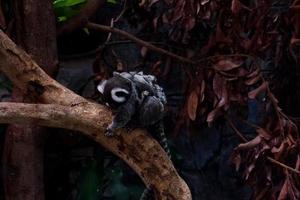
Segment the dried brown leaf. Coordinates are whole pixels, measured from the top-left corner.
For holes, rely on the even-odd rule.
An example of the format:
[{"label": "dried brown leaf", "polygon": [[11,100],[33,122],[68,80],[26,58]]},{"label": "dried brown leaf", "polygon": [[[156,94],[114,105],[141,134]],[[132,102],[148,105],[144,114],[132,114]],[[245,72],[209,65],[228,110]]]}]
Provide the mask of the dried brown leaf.
[{"label": "dried brown leaf", "polygon": [[286,179],[282,187],[278,197],[277,200],[286,200],[288,195],[287,181]]},{"label": "dried brown leaf", "polygon": [[213,88],[214,92],[216,95],[219,101],[222,97],[222,94],[223,86],[226,82],[223,77],[222,77],[218,74],[217,73],[214,77],[213,82]]},{"label": "dried brown leaf", "polygon": [[258,76],[260,74],[260,70],[261,69],[257,68],[255,70],[248,75],[247,74],[247,78],[252,78]]},{"label": "dried brown leaf", "polygon": [[266,91],[268,84],[267,82],[263,82],[259,87],[253,90],[248,93],[248,97],[251,99],[255,99],[260,93]]},{"label": "dried brown leaf", "polygon": [[232,0],[231,9],[231,10],[233,14],[237,14],[241,11],[242,7],[242,5],[240,1],[238,0]]},{"label": "dried brown leaf", "polygon": [[248,71],[244,68],[240,67],[242,68],[238,68],[236,75],[239,77],[245,77],[248,73]]},{"label": "dried brown leaf", "polygon": [[218,102],[216,106],[219,108],[224,107],[222,106],[227,105],[229,104],[228,97],[227,84],[226,80],[222,77],[220,75],[216,74],[213,81],[213,88],[214,92],[218,99],[217,99],[218,101],[216,102]]},{"label": "dried brown leaf", "polygon": [[160,16],[156,17],[155,17],[152,22],[153,24],[153,25],[155,32],[157,29],[158,21],[160,18]]},{"label": "dried brown leaf", "polygon": [[199,102],[197,92],[198,91],[194,90],[190,93],[188,100],[188,104],[187,109],[189,118],[193,121],[196,119],[197,114],[198,100]]},{"label": "dried brown leaf", "polygon": [[248,142],[240,144],[239,144],[237,148],[238,150],[251,149],[257,146],[261,143],[262,139],[260,136],[258,136]]},{"label": "dried brown leaf", "polygon": [[160,77],[161,75],[161,70],[160,65],[161,67],[161,61],[158,61],[154,63],[151,68],[151,74],[155,75],[156,77]]},{"label": "dried brown leaf", "polygon": [[227,71],[240,67],[243,63],[243,61],[237,60],[234,61],[233,59],[224,59],[220,60],[214,65],[214,69],[220,71]]},{"label": "dried brown leaf", "polygon": [[286,147],[286,142],[282,142],[279,147],[272,147],[271,152],[272,152],[275,159],[277,160],[285,153]]},{"label": "dried brown leaf", "polygon": [[300,169],[300,155],[298,155],[295,169],[298,170]]},{"label": "dried brown leaf", "polygon": [[196,20],[194,17],[190,17],[186,18],[183,22],[183,26],[184,24],[185,29],[190,30],[193,28],[194,28]]},{"label": "dried brown leaf", "polygon": [[276,104],[278,104],[279,101],[277,99],[272,93],[269,93],[269,97],[271,100],[272,101]]},{"label": "dried brown leaf", "polygon": [[146,55],[148,51],[148,48],[144,46],[141,48],[141,56],[144,58]]},{"label": "dried brown leaf", "polygon": [[205,88],[205,82],[203,79],[201,83],[200,96],[200,103],[202,103],[204,101],[205,97],[205,92],[204,94]]},{"label": "dried brown leaf", "polygon": [[286,181],[287,185],[287,187],[288,195],[289,199],[294,200],[299,200],[300,196],[300,192],[297,186],[296,185],[295,181],[292,179],[290,175],[287,175]]},{"label": "dried brown leaf", "polygon": [[234,154],[231,160],[232,160],[232,161],[235,165],[235,169],[237,172],[240,168],[240,167],[242,160],[240,153],[234,153]]},{"label": "dried brown leaf", "polygon": [[245,81],[245,84],[249,86],[255,84],[261,79],[260,76],[255,76],[251,78],[249,78],[249,79]]},{"label": "dried brown leaf", "polygon": [[217,108],[211,111],[208,115],[206,121],[210,124],[220,115],[221,111],[221,110],[218,106]]},{"label": "dried brown leaf", "polygon": [[222,31],[221,25],[222,24],[218,23],[216,29],[215,38],[215,42],[219,43],[217,42],[222,43],[229,44],[229,45],[233,43],[233,42],[232,38],[227,35]]},{"label": "dried brown leaf", "polygon": [[246,169],[245,180],[249,180],[248,179],[251,173],[255,167],[255,163],[251,163],[249,167],[248,165],[247,171]]},{"label": "dried brown leaf", "polygon": [[257,130],[256,128],[256,133],[257,131],[258,135],[267,140],[270,140],[272,137],[272,135],[266,130],[262,128],[258,128]]},{"label": "dried brown leaf", "polygon": [[209,2],[211,1],[209,0],[201,0],[201,4],[202,6],[208,3]]}]

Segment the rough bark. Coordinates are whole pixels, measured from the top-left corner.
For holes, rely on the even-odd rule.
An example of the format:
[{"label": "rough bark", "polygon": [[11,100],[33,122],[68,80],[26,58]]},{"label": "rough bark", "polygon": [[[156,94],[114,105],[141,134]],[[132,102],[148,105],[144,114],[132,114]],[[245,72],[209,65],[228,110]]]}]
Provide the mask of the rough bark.
[{"label": "rough bark", "polygon": [[[22,125],[12,124],[7,130],[4,152],[4,177],[5,199],[10,200],[35,200],[33,199],[44,200],[43,170],[43,144],[45,129],[31,124]],[[15,39],[17,43],[33,56],[33,57],[46,72],[51,75],[55,74],[57,66],[56,41],[55,22],[54,14],[52,8],[52,0],[14,0],[15,24]],[[25,96],[15,87],[13,91],[13,101],[20,102],[26,102],[35,101],[34,98],[30,99]]]},{"label": "rough bark", "polygon": [[[43,170],[43,142],[42,127],[38,127],[32,124],[21,125],[19,124],[11,124],[7,129],[6,133],[3,156],[3,177],[4,185],[5,199],[10,200],[28,200],[35,199],[44,200]],[[18,88],[14,88],[13,95],[13,100],[17,102],[23,102],[24,100],[21,92]]]},{"label": "rough bark", "polygon": [[46,73],[50,75],[54,75],[57,71],[57,67],[58,61],[57,62],[56,32],[56,28],[55,17],[54,12],[52,6],[52,0],[14,0],[15,7],[16,31],[16,43],[26,50]]},{"label": "rough bark", "polygon": [[[30,92],[43,103],[60,104],[57,106],[58,112],[64,116],[58,121],[63,123],[67,128],[80,131],[84,134],[93,139],[118,156],[131,166],[147,185],[155,190],[156,199],[171,200],[190,200],[191,196],[190,192],[186,184],[179,176],[168,157],[158,143],[146,134],[145,130],[135,130],[127,134],[125,130],[118,131],[118,137],[110,138],[104,136],[105,129],[112,119],[111,113],[105,106],[90,102],[80,96],[75,94],[52,79],[44,72],[37,65],[25,52],[21,50],[2,32],[0,32],[0,70],[8,76],[25,94]],[[25,113],[25,108],[21,108],[17,112],[17,106],[13,109],[0,109],[0,111],[5,113],[7,117],[9,112],[14,112],[21,117],[22,109]],[[45,125],[45,118],[40,119],[30,120]],[[69,107],[70,112],[65,112],[59,108],[61,106],[65,106]],[[31,117],[28,116],[18,120],[22,123]],[[37,105],[37,114],[43,114]],[[30,109],[27,114],[33,113]],[[55,116],[53,113],[49,116]],[[63,121],[61,119],[67,120]]]}]

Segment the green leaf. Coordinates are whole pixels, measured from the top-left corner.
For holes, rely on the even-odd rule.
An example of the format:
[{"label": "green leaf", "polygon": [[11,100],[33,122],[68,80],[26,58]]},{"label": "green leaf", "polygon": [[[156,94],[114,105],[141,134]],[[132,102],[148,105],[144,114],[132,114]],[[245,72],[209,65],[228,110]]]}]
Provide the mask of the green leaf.
[{"label": "green leaf", "polygon": [[67,20],[67,17],[65,16],[60,16],[62,17],[58,17],[58,22],[63,22]]},{"label": "green leaf", "polygon": [[87,28],[83,28],[84,32],[88,35],[90,34],[89,30]]},{"label": "green leaf", "polygon": [[53,2],[54,8],[65,7],[76,6],[74,5],[82,4],[86,2],[86,0],[56,0]]},{"label": "green leaf", "polygon": [[57,19],[58,22],[63,22],[67,20],[77,14],[78,14],[81,8],[86,2],[86,0],[55,0],[53,3],[54,9]]},{"label": "green leaf", "polygon": [[107,2],[113,4],[117,4],[117,0],[107,0]]},{"label": "green leaf", "polygon": [[66,19],[70,18],[75,15],[79,12],[79,9],[75,9],[71,7],[60,7],[62,8],[57,8],[55,11],[56,15],[58,18],[60,17],[67,18],[64,20],[68,20]]}]

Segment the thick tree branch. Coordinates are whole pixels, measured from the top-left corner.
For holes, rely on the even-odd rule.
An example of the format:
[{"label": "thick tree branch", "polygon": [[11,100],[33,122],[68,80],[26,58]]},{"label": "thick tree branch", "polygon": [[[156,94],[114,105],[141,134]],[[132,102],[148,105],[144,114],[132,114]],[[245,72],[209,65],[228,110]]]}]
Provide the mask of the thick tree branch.
[{"label": "thick tree branch", "polygon": [[0,102],[0,123],[6,123],[11,124],[9,123],[28,124],[36,124],[49,127],[55,127],[69,129],[74,130],[78,130],[81,123],[78,117],[78,109],[71,107],[54,104],[32,104],[22,103]]},{"label": "thick tree branch", "polygon": [[[95,103],[90,102],[64,87],[51,78],[43,71],[39,67],[25,52],[20,49],[0,30],[0,70],[6,74],[16,86],[20,88],[25,94],[29,91],[35,95],[42,102],[52,104],[59,104],[52,109],[52,113],[46,113],[46,107],[52,105],[37,105],[33,106],[36,112],[31,111],[30,105],[23,104],[19,105],[19,112],[17,112],[18,106],[17,105],[12,109],[5,108],[5,104],[2,104],[1,113],[20,115],[15,119],[22,123],[25,118],[32,122],[45,125],[56,125],[60,127],[59,123],[63,122],[64,126],[69,129],[78,130],[96,141],[121,158],[132,167],[148,186],[152,188],[155,192],[157,199],[162,199],[191,200],[191,194],[186,184],[179,176],[168,157],[158,143],[146,134],[145,130],[135,130],[130,133],[125,133],[125,130],[120,130],[118,136],[114,138],[108,138],[103,135],[105,129],[112,119],[111,112],[103,106]],[[52,117],[51,120],[47,121],[47,116]],[[34,113],[40,113],[34,117]],[[25,113],[29,114],[25,117]]]},{"label": "thick tree branch", "polygon": [[120,35],[134,42],[139,45],[143,46],[149,49],[157,52],[170,57],[184,63],[193,64],[197,63],[187,58],[180,56],[168,51],[161,48],[157,47],[150,43],[140,39],[132,35],[127,32],[113,27],[97,24],[89,22],[86,27],[90,29],[102,31],[111,33],[115,33]]},{"label": "thick tree branch", "polygon": [[34,62],[30,56],[20,49],[1,31],[0,34],[0,70],[8,76],[12,80],[14,84],[18,87],[25,93],[29,92],[33,92],[37,95],[38,99],[42,102],[48,102],[55,103],[63,105],[70,105],[74,103],[85,102],[87,101],[80,96],[75,94],[71,91],[60,84],[51,78]]}]

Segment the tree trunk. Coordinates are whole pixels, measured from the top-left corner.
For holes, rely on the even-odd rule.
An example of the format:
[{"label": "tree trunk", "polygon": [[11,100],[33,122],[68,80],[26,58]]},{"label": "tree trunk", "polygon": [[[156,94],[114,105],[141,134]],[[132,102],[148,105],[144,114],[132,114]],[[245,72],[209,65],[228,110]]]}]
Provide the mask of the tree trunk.
[{"label": "tree trunk", "polygon": [[[5,200],[44,200],[43,170],[43,144],[45,129],[34,125],[10,125],[7,131],[4,150],[4,178]],[[53,76],[57,69],[57,59],[55,21],[51,0],[14,0],[15,26],[15,41],[21,46],[30,54],[48,74]],[[13,101],[20,102],[29,102],[36,101],[31,98],[22,94],[19,89],[15,87],[13,91]]]}]

